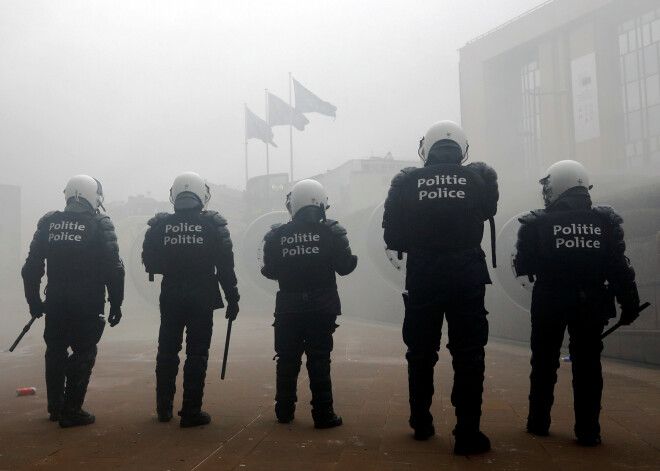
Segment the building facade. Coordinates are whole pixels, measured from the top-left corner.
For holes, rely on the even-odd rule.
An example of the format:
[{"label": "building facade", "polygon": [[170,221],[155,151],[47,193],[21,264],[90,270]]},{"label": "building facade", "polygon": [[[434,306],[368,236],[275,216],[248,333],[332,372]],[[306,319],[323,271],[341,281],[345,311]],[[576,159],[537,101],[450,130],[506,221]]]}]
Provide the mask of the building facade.
[{"label": "building facade", "polygon": [[[653,303],[633,326],[607,340],[606,353],[617,357],[660,364],[660,316],[657,306],[660,290],[660,4],[657,0],[552,0],[467,43],[460,51],[460,77],[462,124],[468,134],[471,147],[498,170],[502,198],[497,221],[509,238],[499,237],[498,260],[510,259],[511,238],[515,236],[516,214],[541,206],[539,179],[552,163],[566,158],[582,162],[591,174],[592,198],[596,204],[611,204],[623,215],[629,256],[636,270],[640,297]],[[507,304],[506,297],[498,297],[496,288],[495,300],[510,319],[496,326],[502,336],[527,340],[527,331],[511,327],[528,323],[528,316],[520,302]],[[523,292],[512,293],[508,278],[513,277],[509,263],[495,272],[510,299],[525,297]]]}]

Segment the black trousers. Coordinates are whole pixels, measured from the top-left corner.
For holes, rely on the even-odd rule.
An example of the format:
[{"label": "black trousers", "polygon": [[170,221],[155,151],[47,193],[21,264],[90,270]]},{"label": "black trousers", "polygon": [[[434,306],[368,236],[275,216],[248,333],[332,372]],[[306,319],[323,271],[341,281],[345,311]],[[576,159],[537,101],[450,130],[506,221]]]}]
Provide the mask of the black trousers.
[{"label": "black trousers", "polygon": [[182,415],[195,415],[199,413],[201,408],[213,326],[213,309],[201,309],[188,301],[186,295],[170,295],[163,293],[160,300],[161,321],[158,340],[158,351],[156,360],[157,394],[157,408],[171,411],[176,388],[176,378],[178,374],[180,361],[179,354],[182,348],[184,329],[186,334],[186,359],[184,365]]},{"label": "black trousers", "polygon": [[310,312],[276,314],[274,325],[274,339],[277,361],[276,400],[279,408],[290,409],[297,400],[297,380],[301,365],[303,352],[307,357],[306,366],[308,371],[312,396],[311,404],[314,411],[322,411],[331,408],[333,403],[330,370],[330,357],[333,347],[333,334],[337,326],[336,322],[337,314],[316,311]]},{"label": "black trousers", "polygon": [[484,306],[485,287],[481,286],[462,292],[448,300],[424,295],[418,296],[414,289],[410,289],[403,327],[403,339],[408,349],[406,355],[408,366],[410,417],[410,427],[419,428],[431,424],[433,420],[430,410],[434,389],[433,379],[434,367],[438,359],[443,321],[447,320],[449,341],[447,346],[452,356],[452,363],[454,371],[454,380],[451,398],[457,418],[457,428],[471,431],[478,430],[481,410],[485,362],[484,348],[488,339],[488,329],[487,312]]},{"label": "black trousers", "polygon": [[78,302],[54,294],[47,297],[44,336],[46,345],[45,362],[48,408],[49,413],[72,413],[80,410],[84,402],[90,377],[97,355],[97,345],[101,338],[105,325],[105,320],[98,311]]},{"label": "black trousers", "polygon": [[551,408],[554,401],[554,387],[557,381],[557,371],[560,365],[560,351],[565,331],[569,332],[569,348],[573,380],[575,423],[575,431],[577,435],[591,435],[600,433],[599,419],[603,382],[600,357],[603,347],[600,337],[606,322],[603,318],[603,313],[592,310],[590,301],[581,296],[578,290],[555,290],[535,286],[532,301],[531,364],[529,404],[530,419],[549,426]]}]

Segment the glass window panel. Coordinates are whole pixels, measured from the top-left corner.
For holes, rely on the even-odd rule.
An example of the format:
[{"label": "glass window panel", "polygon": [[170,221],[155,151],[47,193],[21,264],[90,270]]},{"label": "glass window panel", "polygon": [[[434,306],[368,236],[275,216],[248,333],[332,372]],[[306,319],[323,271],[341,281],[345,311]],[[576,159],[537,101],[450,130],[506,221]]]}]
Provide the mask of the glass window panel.
[{"label": "glass window panel", "polygon": [[629,161],[629,167],[634,168],[638,168],[643,166],[644,164],[643,159],[640,155],[636,155],[634,158]]},{"label": "glass window panel", "polygon": [[630,83],[626,86],[627,102],[627,111],[634,111],[639,110],[641,106],[640,95],[640,89],[639,82],[638,81]]},{"label": "glass window panel", "polygon": [[651,42],[651,38],[650,27],[648,24],[644,24],[642,28],[642,45],[644,46],[648,46]]},{"label": "glass window panel", "polygon": [[620,77],[621,83],[625,83],[625,58],[623,55],[620,59]]},{"label": "glass window panel", "polygon": [[646,102],[648,106],[660,104],[660,76],[656,74],[652,76],[647,77],[646,82]]},{"label": "glass window panel", "polygon": [[619,36],[619,44],[620,54],[626,54],[628,51],[628,47],[627,36],[626,34],[622,34],[620,35]]},{"label": "glass window panel", "polygon": [[625,56],[625,62],[624,66],[625,68],[625,72],[626,82],[631,82],[637,80],[639,75],[638,70],[638,59],[636,53],[630,53]]},{"label": "glass window panel", "polygon": [[633,20],[625,22],[622,26],[621,24],[621,30],[624,32],[626,32],[634,28],[635,24],[634,20]]},{"label": "glass window panel", "polygon": [[634,156],[634,144],[630,143],[626,145],[626,157],[630,158],[630,157]]},{"label": "glass window panel", "polygon": [[660,72],[659,68],[658,53],[658,44],[652,44],[644,49],[644,57],[645,71],[646,75],[651,75],[656,74]]},{"label": "glass window panel", "polygon": [[660,19],[656,19],[651,25],[652,35],[652,41],[655,42],[660,42]]},{"label": "glass window panel", "polygon": [[649,136],[660,136],[660,105],[656,105],[648,108]]},{"label": "glass window panel", "polygon": [[642,119],[640,111],[635,111],[628,114],[629,136],[629,141],[636,141],[642,138]]},{"label": "glass window panel", "polygon": [[652,11],[650,11],[642,15],[642,23],[648,23],[652,22],[655,18],[654,12]]},{"label": "glass window panel", "polygon": [[660,162],[660,151],[656,151],[651,154],[651,161],[654,162]]},{"label": "glass window panel", "polygon": [[636,30],[632,30],[628,32],[628,36],[629,50],[634,52],[637,48],[636,35]]},{"label": "glass window panel", "polygon": [[647,107],[646,85],[645,80],[644,79],[639,82],[640,92],[640,97],[641,103],[640,107],[643,109]]}]

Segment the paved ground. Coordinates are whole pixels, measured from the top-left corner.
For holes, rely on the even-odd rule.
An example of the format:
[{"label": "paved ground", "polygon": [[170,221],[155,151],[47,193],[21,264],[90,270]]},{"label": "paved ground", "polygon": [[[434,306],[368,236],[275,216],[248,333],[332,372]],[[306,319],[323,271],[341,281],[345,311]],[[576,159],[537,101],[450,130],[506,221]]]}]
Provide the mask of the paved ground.
[{"label": "paved ground", "polygon": [[[124,321],[114,329],[107,329],[102,340],[85,407],[96,414],[97,424],[64,430],[47,420],[41,333],[43,321],[39,321],[14,353],[0,353],[0,470],[267,470],[358,470],[362,471],[413,470],[660,470],[660,369],[605,361],[605,389],[602,418],[603,444],[595,448],[581,448],[573,442],[570,363],[562,363],[550,437],[538,438],[524,433],[529,368],[527,347],[491,340],[488,348],[482,429],[494,443],[492,451],[478,456],[458,457],[452,455],[454,416],[449,399],[452,375],[449,353],[444,348],[436,372],[436,394],[433,409],[437,434],[426,442],[415,442],[407,423],[408,409],[404,349],[398,327],[340,319],[333,359],[333,379],[337,412],[344,417],[344,426],[328,430],[315,430],[311,419],[307,376],[300,374],[299,405],[295,421],[287,425],[276,424],[273,407],[275,366],[273,360],[271,317],[265,313],[242,312],[234,325],[226,380],[219,380],[226,324],[221,314],[217,315],[204,407],[214,417],[210,426],[181,430],[176,420],[164,425],[155,419],[155,366],[157,315],[154,311],[131,317],[128,309]],[[39,390],[35,396],[16,397],[16,387],[36,386]],[[0,337],[4,342],[15,336],[5,330]]]}]

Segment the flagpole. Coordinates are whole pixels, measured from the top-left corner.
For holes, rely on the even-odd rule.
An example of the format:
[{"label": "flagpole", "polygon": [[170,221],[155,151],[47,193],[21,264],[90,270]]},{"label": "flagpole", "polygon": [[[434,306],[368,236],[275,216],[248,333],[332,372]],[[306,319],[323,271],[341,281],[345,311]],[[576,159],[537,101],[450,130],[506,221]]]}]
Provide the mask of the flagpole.
[{"label": "flagpole", "polygon": [[[266,170],[267,182],[269,185],[269,145],[270,144],[266,143]],[[268,113],[268,91],[269,90],[265,89],[265,101],[266,117],[269,127],[270,125],[270,121]]]},{"label": "flagpole", "polygon": [[247,190],[248,174],[248,148],[247,125],[247,106],[245,102],[244,105],[244,116],[245,138],[245,176],[246,188]]},{"label": "flagpole", "polygon": [[290,127],[290,175],[291,183],[293,183],[294,176],[293,169],[293,144],[292,139],[293,133],[292,131],[293,127],[292,123],[293,119],[292,94],[292,77],[289,71],[289,97],[290,117],[289,121]]}]

